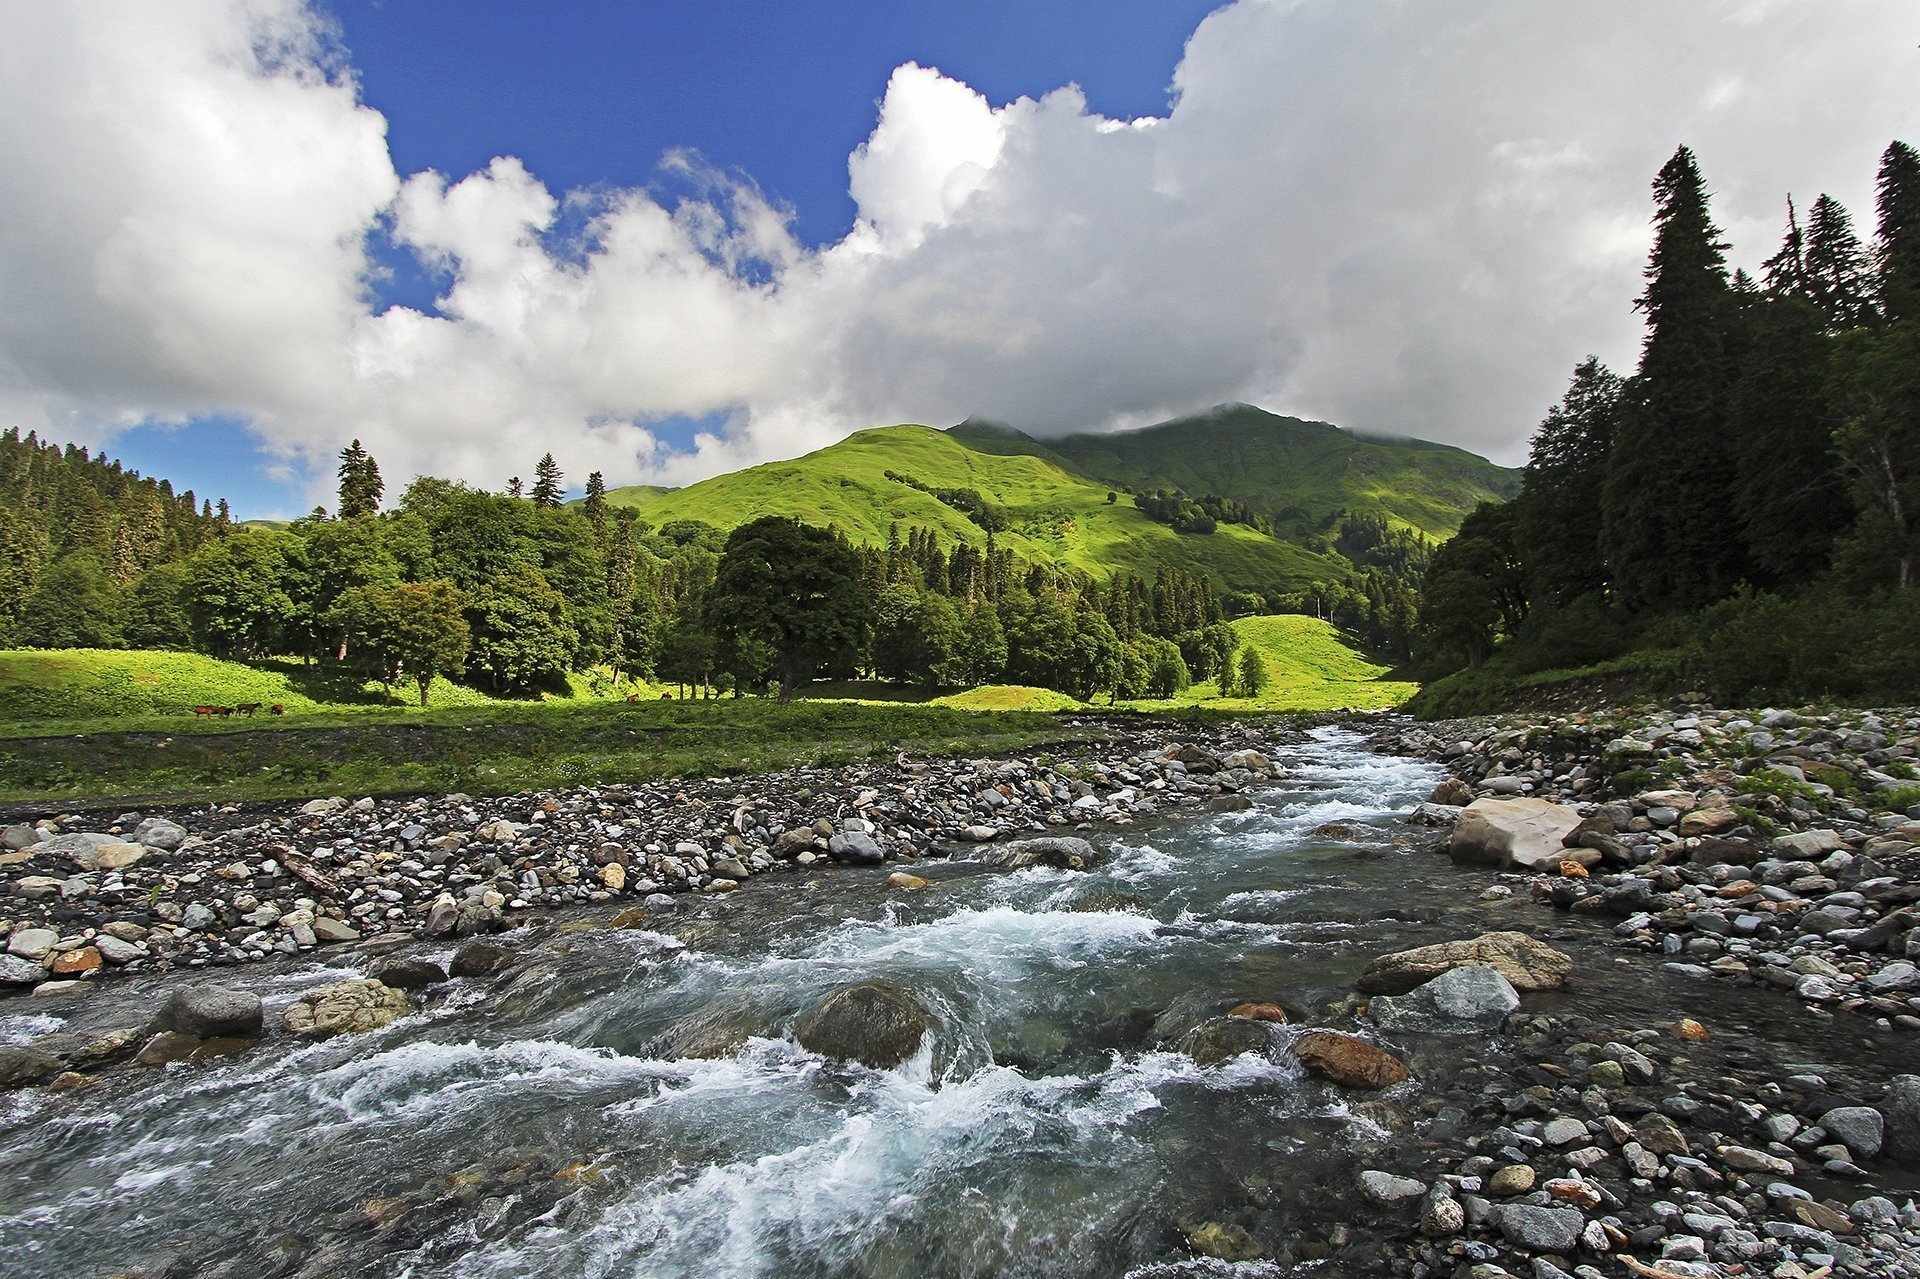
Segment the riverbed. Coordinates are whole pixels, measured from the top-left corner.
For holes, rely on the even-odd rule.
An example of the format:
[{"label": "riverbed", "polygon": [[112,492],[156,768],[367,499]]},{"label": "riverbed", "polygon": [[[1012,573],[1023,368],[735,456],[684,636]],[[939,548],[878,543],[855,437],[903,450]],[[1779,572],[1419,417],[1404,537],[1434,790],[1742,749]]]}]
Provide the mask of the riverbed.
[{"label": "riverbed", "polygon": [[[1783,996],[1682,981],[1603,945],[1605,926],[1483,892],[1498,880],[1431,853],[1432,833],[1402,821],[1443,775],[1438,765],[1370,753],[1357,733],[1327,727],[1277,758],[1289,776],[1251,794],[1252,809],[1090,834],[1110,855],[1095,871],[996,871],[963,860],[923,862],[919,890],[889,886],[887,868],[800,871],[613,930],[602,912],[504,934],[519,958],[500,973],[447,983],[416,1013],[382,1030],[308,1045],[279,1034],[230,1059],[118,1072],[76,1092],[21,1091],[0,1101],[0,1269],[9,1275],[720,1276],[1040,1276],[1366,1274],[1404,1226],[1354,1202],[1357,1172],[1408,1155],[1424,1123],[1495,1082],[1507,1048],[1457,1035],[1397,1043],[1419,1078],[1381,1096],[1336,1090],[1279,1053],[1203,1068],[1174,1048],[1185,1031],[1243,1001],[1281,1005],[1291,1021],[1348,1027],[1352,980],[1375,955],[1506,927],[1533,930],[1580,961],[1567,990],[1527,994],[1524,1011],[1649,1026],[1687,1015],[1714,1029],[1701,1068],[1766,1072],[1812,1061],[1838,1086],[1885,1076],[1912,1046]],[[911,1061],[887,1072],[827,1061],[796,1046],[792,1024],[830,989],[874,977],[894,983],[927,1010],[934,1026]],[[337,958],[245,975],[275,1012],[313,984],[359,974]],[[1208,1226],[1243,1232],[1263,1256],[1233,1263],[1195,1255]],[[0,1039],[57,1030],[61,1018],[14,1000],[0,1006]],[[166,980],[142,976],[94,999],[157,1000]]]}]

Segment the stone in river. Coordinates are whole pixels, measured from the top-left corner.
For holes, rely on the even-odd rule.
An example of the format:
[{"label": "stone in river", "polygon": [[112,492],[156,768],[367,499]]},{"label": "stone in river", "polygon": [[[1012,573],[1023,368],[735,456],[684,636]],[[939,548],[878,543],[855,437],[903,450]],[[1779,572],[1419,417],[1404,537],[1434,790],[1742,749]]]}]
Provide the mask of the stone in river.
[{"label": "stone in river", "polygon": [[472,941],[460,946],[453,956],[448,970],[453,977],[468,977],[488,974],[512,960],[515,952],[507,947],[483,941]]},{"label": "stone in river", "polygon": [[351,979],[322,986],[307,992],[285,1010],[282,1017],[283,1026],[291,1033],[321,1037],[378,1029],[406,1015],[411,1009],[406,995],[377,981],[362,979]]},{"label": "stone in river", "polygon": [[0,1045],[0,1088],[15,1088],[40,1081],[61,1072],[62,1064],[58,1058],[29,1046]]},{"label": "stone in river", "polygon": [[439,965],[423,959],[391,957],[384,957],[375,961],[366,971],[369,978],[396,989],[417,989],[447,981],[449,975]]},{"label": "stone in river", "polygon": [[263,1022],[262,1002],[257,995],[217,985],[208,984],[177,988],[171,992],[157,1020],[157,1026],[195,1038],[213,1038],[258,1034]]},{"label": "stone in river", "polygon": [[1478,799],[1464,809],[1448,843],[1448,852],[1455,862],[1484,862],[1524,870],[1556,870],[1564,853],[1563,838],[1582,822],[1581,816],[1573,807],[1539,799],[1516,798],[1512,799]]},{"label": "stone in river", "polygon": [[1290,1052],[1306,1069],[1346,1088],[1381,1089],[1406,1081],[1411,1076],[1406,1065],[1392,1054],[1357,1037],[1333,1031],[1320,1030],[1305,1033],[1294,1041]]},{"label": "stone in river", "polygon": [[1422,1197],[1427,1193],[1427,1187],[1423,1182],[1377,1170],[1366,1170],[1359,1173],[1358,1184],[1363,1195],[1374,1203],[1387,1206]]},{"label": "stone in river", "polygon": [[1434,944],[1378,957],[1367,966],[1356,983],[1358,991],[1371,994],[1403,994],[1451,969],[1469,965],[1491,968],[1519,990],[1551,989],[1560,986],[1575,967],[1572,957],[1523,933],[1502,930],[1466,940]]},{"label": "stone in river", "polygon": [[1287,1013],[1279,1005],[1263,1002],[1249,1002],[1237,1005],[1228,1011],[1227,1016],[1276,1023],[1284,1023],[1288,1021]]},{"label": "stone in river", "polygon": [[1469,1033],[1496,1026],[1520,1006],[1519,996],[1505,978],[1491,968],[1470,965],[1451,969],[1403,996],[1376,996],[1367,1013],[1376,1024],[1386,1028],[1443,1034]]},{"label": "stone in river", "polygon": [[1099,863],[1102,855],[1084,838],[1068,836],[1049,836],[1005,843],[992,848],[982,850],[975,860],[982,864],[1013,869],[1042,865],[1075,870],[1086,870]]},{"label": "stone in river", "polygon": [[840,988],[827,996],[796,1027],[796,1039],[804,1049],[838,1060],[859,1062],[877,1070],[899,1065],[917,1051],[930,1023],[924,1011],[902,989],[886,981],[871,980]]},{"label": "stone in river", "polygon": [[1904,1074],[1894,1077],[1880,1107],[1884,1118],[1885,1138],[1884,1145],[1888,1155],[1911,1162],[1920,1162],[1920,1075]]},{"label": "stone in river", "polygon": [[1847,1106],[1830,1110],[1821,1115],[1818,1122],[1830,1135],[1846,1146],[1851,1154],[1858,1158],[1872,1158],[1880,1152],[1884,1140],[1885,1122],[1881,1113],[1873,1108],[1862,1106]]},{"label": "stone in river", "polygon": [[1180,1040],[1179,1049],[1203,1067],[1214,1066],[1247,1053],[1266,1055],[1272,1052],[1274,1045],[1273,1033],[1268,1022],[1230,1016],[1212,1019],[1191,1030]]},{"label": "stone in river", "polygon": [[1510,1243],[1535,1251],[1565,1253],[1573,1249],[1585,1224],[1584,1215],[1576,1209],[1544,1207],[1517,1203],[1508,1203],[1496,1207],[1489,1215],[1489,1220]]},{"label": "stone in river", "polygon": [[1243,795],[1234,794],[1216,796],[1208,801],[1209,810],[1215,812],[1236,812],[1250,810],[1253,806],[1251,799]]}]

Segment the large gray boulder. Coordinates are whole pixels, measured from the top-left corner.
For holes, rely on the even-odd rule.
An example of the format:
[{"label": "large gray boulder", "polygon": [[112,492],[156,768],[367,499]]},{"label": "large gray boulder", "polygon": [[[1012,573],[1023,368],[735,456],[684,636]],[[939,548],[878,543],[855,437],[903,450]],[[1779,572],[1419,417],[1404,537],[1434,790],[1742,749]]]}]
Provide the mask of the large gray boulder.
[{"label": "large gray boulder", "polygon": [[1537,1252],[1567,1253],[1574,1248],[1585,1225],[1585,1218],[1577,1209],[1510,1203],[1496,1206],[1489,1215],[1489,1221],[1496,1226],[1509,1243]]},{"label": "large gray boulder", "polygon": [[177,988],[171,992],[159,1016],[157,1029],[170,1030],[195,1038],[214,1038],[253,1035],[261,1030],[263,1022],[262,1002],[258,995],[217,985],[208,985]]},{"label": "large gray boulder", "polygon": [[1042,865],[1074,870],[1090,869],[1101,861],[1101,854],[1088,840],[1072,836],[1047,836],[1010,842],[984,849],[975,858],[982,864],[1013,869]]},{"label": "large gray boulder", "polygon": [[1894,1077],[1879,1109],[1884,1119],[1884,1151],[1893,1158],[1920,1165],[1920,1075],[1906,1074]]},{"label": "large gray boulder", "polygon": [[868,980],[829,993],[796,1027],[796,1039],[804,1049],[838,1060],[858,1062],[875,1069],[891,1069],[914,1055],[931,1023],[919,1005],[900,988],[886,981]]},{"label": "large gray boulder", "polygon": [[1490,863],[1504,868],[1526,870],[1557,870],[1562,859],[1569,856],[1562,840],[1581,823],[1581,816],[1573,807],[1539,799],[1513,798],[1509,799],[1478,799],[1463,809],[1449,842],[1448,853],[1455,862]]},{"label": "large gray boulder", "polygon": [[48,973],[42,964],[16,956],[0,954],[0,985],[21,986],[37,984],[47,979]]},{"label": "large gray boulder", "polygon": [[1526,934],[1502,930],[1470,939],[1435,944],[1381,956],[1370,962],[1356,983],[1356,990],[1371,994],[1401,995],[1451,969],[1472,965],[1493,969],[1519,990],[1557,989],[1575,967],[1573,958]]},{"label": "large gray boulder", "polygon": [[1388,1029],[1444,1034],[1474,1033],[1498,1025],[1521,1004],[1519,996],[1507,979],[1491,968],[1475,966],[1453,968],[1403,996],[1379,996],[1370,1003],[1368,1015],[1377,1025]]},{"label": "large gray boulder", "polygon": [[870,836],[862,832],[849,832],[837,833],[830,838],[828,846],[829,856],[838,861],[856,865],[881,865],[885,860],[885,853]]},{"label": "large gray boulder", "polygon": [[179,824],[165,818],[153,817],[142,821],[134,831],[133,840],[151,849],[170,851],[177,849],[188,838],[189,832]]}]

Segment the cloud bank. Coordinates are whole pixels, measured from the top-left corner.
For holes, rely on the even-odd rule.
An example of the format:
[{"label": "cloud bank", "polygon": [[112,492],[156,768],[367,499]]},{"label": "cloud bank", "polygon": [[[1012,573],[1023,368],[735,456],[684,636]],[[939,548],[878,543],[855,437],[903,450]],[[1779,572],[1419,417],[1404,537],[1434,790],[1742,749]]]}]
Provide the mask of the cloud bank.
[{"label": "cloud bank", "polygon": [[[1510,460],[1584,353],[1631,366],[1654,171],[1680,141],[1696,148],[1739,261],[1754,265],[1777,244],[1785,194],[1833,193],[1870,227],[1872,170],[1891,137],[1920,140],[1919,20],[1907,4],[1639,0],[1580,10],[1528,1],[1237,0],[1201,23],[1176,70],[1164,118],[1101,119],[1072,85],[999,106],[931,67],[895,69],[869,137],[848,160],[858,222],[837,244],[797,243],[784,210],[742,175],[708,172],[694,155],[663,157],[677,200],[634,190],[554,193],[512,156],[471,174],[399,173],[325,20],[299,0],[104,1],[0,8],[0,158],[11,193],[0,205],[0,423],[86,438],[145,421],[241,415],[275,453],[327,476],[337,448],[357,435],[395,478],[428,470],[494,486],[550,448],[570,475],[671,483],[820,446],[867,425],[991,415],[1041,433],[1124,428],[1236,398],[1357,428],[1440,439]],[[448,281],[430,310],[379,306],[372,244],[384,236]],[[726,415],[691,453],[660,448],[648,423]]]}]

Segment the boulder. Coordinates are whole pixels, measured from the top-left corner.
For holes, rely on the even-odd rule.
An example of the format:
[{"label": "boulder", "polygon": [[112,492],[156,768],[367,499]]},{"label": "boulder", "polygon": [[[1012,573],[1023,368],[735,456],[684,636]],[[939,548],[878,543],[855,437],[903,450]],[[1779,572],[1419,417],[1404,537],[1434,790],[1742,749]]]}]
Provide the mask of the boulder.
[{"label": "boulder", "polygon": [[833,835],[828,842],[828,854],[835,860],[856,865],[881,865],[885,860],[884,852],[870,836],[864,833],[848,831]]},{"label": "boulder", "polygon": [[1487,1218],[1511,1244],[1537,1252],[1568,1253],[1575,1247],[1585,1226],[1584,1216],[1578,1209],[1545,1207],[1518,1203],[1496,1205]]},{"label": "boulder", "polygon": [[1555,871],[1563,855],[1563,838],[1581,822],[1580,814],[1570,806],[1539,799],[1515,798],[1511,799],[1478,799],[1464,809],[1449,841],[1448,852],[1455,862],[1486,862],[1507,868]]},{"label": "boulder", "polygon": [[361,932],[340,920],[324,916],[316,918],[311,925],[312,932],[319,943],[337,944],[361,940]]},{"label": "boulder", "polygon": [[1469,1033],[1497,1026],[1520,1005],[1519,996],[1507,979],[1491,968],[1471,965],[1451,969],[1405,995],[1375,997],[1369,1008],[1370,1019],[1384,1028],[1443,1034]]},{"label": "boulder", "polygon": [[1851,1154],[1857,1158],[1871,1158],[1879,1154],[1884,1140],[1884,1118],[1878,1110],[1864,1106],[1846,1106],[1830,1110],[1821,1115],[1818,1122],[1831,1136],[1846,1146]]},{"label": "boulder", "polygon": [[21,986],[37,984],[47,977],[46,969],[40,963],[10,955],[0,955],[0,985]]},{"label": "boulder", "polygon": [[875,1069],[889,1069],[914,1055],[931,1024],[919,1005],[900,988],[886,981],[868,980],[830,992],[796,1027],[796,1039],[804,1049],[837,1060],[858,1062]]},{"label": "boulder", "polygon": [[1460,779],[1451,777],[1442,781],[1429,795],[1428,802],[1438,805],[1457,808],[1468,806],[1474,802],[1475,795],[1472,787]]},{"label": "boulder", "polygon": [[1073,870],[1086,870],[1098,864],[1103,858],[1093,845],[1083,838],[1068,836],[1050,836],[1010,842],[982,850],[976,859],[980,864],[1016,869],[1037,865],[1044,865]]},{"label": "boulder", "polygon": [[1308,1070],[1344,1087],[1368,1089],[1381,1089],[1406,1081],[1411,1075],[1404,1063],[1392,1054],[1352,1035],[1323,1030],[1309,1032],[1298,1037],[1291,1046],[1291,1053]]},{"label": "boulder", "polygon": [[1223,794],[1214,797],[1207,802],[1209,811],[1220,813],[1237,812],[1250,810],[1253,806],[1252,800],[1245,795],[1235,794]]},{"label": "boulder", "polygon": [[291,1033],[321,1037],[378,1029],[406,1015],[411,1009],[406,995],[377,981],[366,979],[351,979],[315,988],[305,993],[282,1014],[283,1026]]},{"label": "boulder", "polygon": [[177,988],[170,993],[156,1023],[157,1029],[174,1031],[193,1038],[211,1038],[258,1034],[263,1024],[262,1002],[258,995],[217,985],[209,984]]},{"label": "boulder", "polygon": [[1785,860],[1816,860],[1847,847],[1836,831],[1829,829],[1815,829],[1779,836],[1772,841],[1772,848],[1776,857]]},{"label": "boulder", "polygon": [[450,963],[449,972],[452,977],[468,977],[489,974],[513,960],[515,952],[507,947],[488,942],[470,941],[456,950]]},{"label": "boulder", "polygon": [[1894,1077],[1880,1107],[1884,1122],[1884,1150],[1891,1157],[1920,1165],[1920,1075],[1904,1074]]},{"label": "boulder", "polygon": [[383,957],[374,961],[367,970],[368,978],[395,989],[411,990],[445,982],[448,978],[448,973],[437,964],[418,958]]},{"label": "boulder", "polygon": [[1274,1048],[1274,1034],[1268,1022],[1229,1016],[1207,1020],[1187,1033],[1178,1044],[1179,1050],[1189,1056],[1201,1067],[1211,1067],[1248,1053],[1270,1055]]},{"label": "boulder", "polygon": [[14,1088],[38,1082],[60,1072],[64,1065],[58,1058],[30,1046],[0,1045],[0,1088]]},{"label": "boulder", "polygon": [[52,929],[33,927],[22,927],[14,930],[7,939],[6,953],[33,961],[43,961],[59,941],[59,933]]},{"label": "boulder", "polygon": [[1558,988],[1574,968],[1574,959],[1552,947],[1520,932],[1500,931],[1465,940],[1435,944],[1381,956],[1370,962],[1356,983],[1356,990],[1370,994],[1401,995],[1452,969],[1470,965],[1492,969],[1519,991]]},{"label": "boulder", "polygon": [[1365,1170],[1358,1175],[1358,1186],[1362,1194],[1373,1203],[1383,1206],[1391,1206],[1423,1197],[1427,1194],[1428,1186],[1420,1181],[1377,1170]]},{"label": "boulder", "polygon": [[142,821],[134,831],[133,840],[151,849],[163,851],[176,850],[188,837],[188,831],[182,826],[165,818],[153,817]]}]

